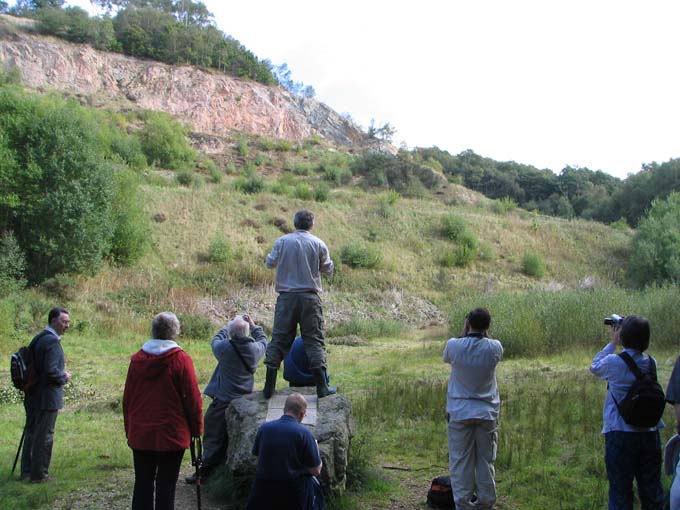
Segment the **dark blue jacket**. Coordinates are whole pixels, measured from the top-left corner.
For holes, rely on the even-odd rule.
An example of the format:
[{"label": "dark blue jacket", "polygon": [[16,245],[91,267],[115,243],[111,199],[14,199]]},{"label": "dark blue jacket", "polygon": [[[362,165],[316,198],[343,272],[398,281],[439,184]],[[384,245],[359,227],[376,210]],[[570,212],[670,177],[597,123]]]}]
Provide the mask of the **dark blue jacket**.
[{"label": "dark blue jacket", "polygon": [[32,408],[43,410],[57,410],[63,408],[63,393],[67,378],[64,368],[65,364],[64,354],[60,340],[51,330],[45,329],[32,340],[33,361],[38,377],[38,382],[25,396],[26,405]]}]

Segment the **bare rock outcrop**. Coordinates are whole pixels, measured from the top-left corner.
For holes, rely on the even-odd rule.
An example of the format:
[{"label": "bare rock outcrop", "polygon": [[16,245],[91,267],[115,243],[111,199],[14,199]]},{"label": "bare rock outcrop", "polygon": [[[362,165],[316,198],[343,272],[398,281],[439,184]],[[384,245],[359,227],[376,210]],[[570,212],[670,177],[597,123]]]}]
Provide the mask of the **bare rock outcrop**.
[{"label": "bare rock outcrop", "polygon": [[192,131],[223,137],[238,132],[299,141],[316,134],[334,144],[347,147],[359,147],[377,145],[377,141],[368,137],[359,127],[319,101],[295,96],[281,87],[272,87],[202,70],[192,66],[172,66],[153,61],[134,58],[115,53],[98,51],[87,45],[72,44],[55,38],[37,35],[16,28],[14,18],[2,14],[0,18],[0,60],[6,69],[19,68],[25,87],[41,90],[52,89],[88,97],[105,98],[122,107],[133,104],[141,108],[166,112],[188,124]]}]

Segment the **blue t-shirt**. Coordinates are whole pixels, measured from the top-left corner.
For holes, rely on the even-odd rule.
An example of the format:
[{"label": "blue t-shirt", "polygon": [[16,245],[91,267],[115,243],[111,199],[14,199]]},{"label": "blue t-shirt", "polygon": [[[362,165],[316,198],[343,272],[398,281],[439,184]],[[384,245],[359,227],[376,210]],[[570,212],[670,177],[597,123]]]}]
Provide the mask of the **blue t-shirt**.
[{"label": "blue t-shirt", "polygon": [[256,478],[262,480],[296,480],[305,475],[309,475],[308,468],[313,468],[321,464],[319,453],[313,434],[293,417],[288,415],[284,415],[277,420],[265,423],[259,429],[256,436],[252,452],[258,459]]}]

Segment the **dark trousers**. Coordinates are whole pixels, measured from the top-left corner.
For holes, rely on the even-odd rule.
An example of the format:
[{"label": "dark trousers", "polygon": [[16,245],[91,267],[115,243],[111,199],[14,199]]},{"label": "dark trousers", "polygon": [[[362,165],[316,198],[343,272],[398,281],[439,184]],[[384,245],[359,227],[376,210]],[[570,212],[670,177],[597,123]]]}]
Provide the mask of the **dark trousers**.
[{"label": "dark trousers", "polygon": [[39,480],[47,477],[51,459],[55,428],[58,410],[42,410],[30,407],[24,403],[26,414],[25,435],[21,463],[21,471],[22,477],[28,477],[32,480]]},{"label": "dark trousers", "polygon": [[296,335],[298,325],[299,325],[305,351],[309,360],[311,370],[326,367],[326,356],[324,336],[324,321],[320,297],[315,292],[304,292],[298,293],[286,292],[279,294],[276,304],[272,336],[272,340],[267,347],[265,361],[266,366],[277,369],[290,349]]},{"label": "dark trousers", "polygon": [[[175,490],[184,453],[184,450],[168,452],[150,451],[137,450],[133,449],[135,480],[132,504],[132,510],[174,510]],[[155,507],[154,504],[154,491],[155,493]]]},{"label": "dark trousers", "polygon": [[226,456],[228,445],[228,435],[225,412],[229,404],[214,398],[206,411],[204,418],[203,453],[203,469],[206,475],[223,463]]},{"label": "dark trousers", "polygon": [[662,457],[661,443],[658,431],[652,432],[629,432],[613,431],[605,434],[605,461],[609,485],[609,510],[633,510],[633,480],[636,480],[642,510],[662,510],[664,502],[663,490],[660,482]]}]

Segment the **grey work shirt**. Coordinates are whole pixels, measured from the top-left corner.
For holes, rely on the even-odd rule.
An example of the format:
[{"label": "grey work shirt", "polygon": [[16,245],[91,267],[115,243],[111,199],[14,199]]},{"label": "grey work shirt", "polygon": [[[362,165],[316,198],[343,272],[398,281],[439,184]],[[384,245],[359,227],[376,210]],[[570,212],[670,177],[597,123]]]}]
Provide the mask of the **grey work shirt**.
[{"label": "grey work shirt", "polygon": [[497,420],[500,408],[500,398],[495,373],[496,366],[503,356],[503,349],[500,341],[483,337],[468,336],[461,338],[453,338],[448,340],[443,355],[444,362],[450,363],[452,368],[447,391],[447,411],[455,422],[472,419]]},{"label": "grey work shirt", "polygon": [[320,274],[332,274],[334,267],[327,246],[323,241],[305,230],[298,230],[292,233],[284,235],[275,241],[271,253],[267,255],[265,263],[268,268],[277,268],[276,275],[276,291],[280,293],[285,292],[322,292]]}]

